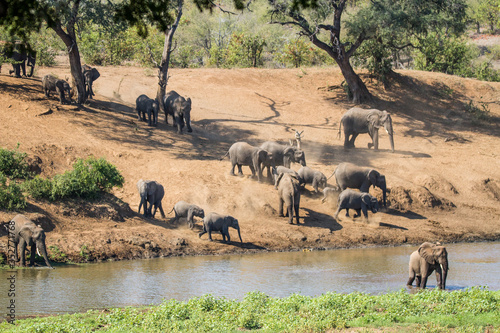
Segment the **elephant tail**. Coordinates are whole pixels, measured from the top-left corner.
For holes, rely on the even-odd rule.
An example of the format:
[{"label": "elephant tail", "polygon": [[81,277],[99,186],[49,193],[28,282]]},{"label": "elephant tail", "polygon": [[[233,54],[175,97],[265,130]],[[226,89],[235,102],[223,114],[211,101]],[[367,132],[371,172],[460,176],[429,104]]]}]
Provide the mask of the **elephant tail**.
[{"label": "elephant tail", "polygon": [[341,137],[341,132],[342,122],[342,118],[339,123],[339,128],[337,138],[340,139]]},{"label": "elephant tail", "polygon": [[229,151],[229,150],[228,150],[225,155],[220,158],[219,161],[222,161],[227,155],[228,157]]},{"label": "elephant tail", "polygon": [[333,172],[327,179],[328,180],[334,175],[337,169],[336,167],[335,170]]},{"label": "elephant tail", "polygon": [[174,211],[175,206],[171,209],[172,210],[167,213],[168,214],[169,214],[173,211]]}]

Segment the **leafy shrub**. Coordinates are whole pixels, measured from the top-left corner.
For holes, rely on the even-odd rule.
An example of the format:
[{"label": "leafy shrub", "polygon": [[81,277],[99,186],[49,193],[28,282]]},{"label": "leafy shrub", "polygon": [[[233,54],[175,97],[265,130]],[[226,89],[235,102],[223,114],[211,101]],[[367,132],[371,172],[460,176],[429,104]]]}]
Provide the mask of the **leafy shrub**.
[{"label": "leafy shrub", "polygon": [[26,161],[27,153],[22,153],[16,150],[7,150],[0,147],[0,172],[9,177],[14,178],[22,179],[27,178],[31,176],[28,163]]},{"label": "leafy shrub", "polygon": [[49,198],[52,192],[52,181],[49,179],[45,179],[38,176],[36,176],[32,179],[28,180],[21,184],[21,187],[23,191],[29,194],[32,198],[36,199]]},{"label": "leafy shrub", "polygon": [[11,211],[21,210],[25,208],[27,204],[24,195],[23,195],[20,187],[13,181],[8,182],[7,177],[2,173],[0,173],[0,209],[5,209]]}]

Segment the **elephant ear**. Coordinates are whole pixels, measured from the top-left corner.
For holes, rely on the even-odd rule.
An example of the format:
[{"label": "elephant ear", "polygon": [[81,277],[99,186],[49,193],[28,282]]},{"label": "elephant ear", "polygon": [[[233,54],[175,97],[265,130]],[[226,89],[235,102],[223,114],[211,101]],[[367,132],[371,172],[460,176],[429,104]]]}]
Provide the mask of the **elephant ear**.
[{"label": "elephant ear", "polygon": [[100,74],[96,68],[92,68],[92,76],[93,80],[97,80],[100,76]]},{"label": "elephant ear", "polygon": [[382,111],[382,115],[380,119],[380,123],[383,124],[386,131],[389,135],[391,135],[393,134],[392,123],[392,119],[390,115],[387,111]]},{"label": "elephant ear", "polygon": [[293,147],[287,147],[283,152],[283,158],[284,166],[286,167],[290,167],[290,164],[295,151]]},{"label": "elephant ear", "polygon": [[189,98],[187,98],[186,102],[189,109],[191,108],[191,99]]},{"label": "elephant ear", "polygon": [[280,173],[282,174],[279,174],[277,179],[276,181],[276,185],[278,185],[283,177],[285,173]]},{"label": "elephant ear", "polygon": [[419,247],[418,252],[420,256],[426,260],[426,262],[432,265],[436,264],[436,261],[434,255],[434,251],[435,245],[431,243],[427,242],[425,242]]},{"label": "elephant ear", "polygon": [[368,114],[367,119],[369,123],[372,127],[377,129],[379,128],[381,124],[380,119],[378,112],[372,112]]},{"label": "elephant ear", "polygon": [[368,176],[369,180],[374,187],[377,183],[377,180],[380,175],[381,174],[377,171],[373,169],[372,169],[368,172]]},{"label": "elephant ear", "polygon": [[32,243],[28,242],[28,240],[32,239],[33,233],[32,228],[28,227],[29,226],[25,226],[20,229],[19,234],[20,234],[22,238],[26,240],[29,246]]},{"label": "elephant ear", "polygon": [[364,203],[368,206],[370,206],[371,199],[369,195],[367,194],[363,194],[361,197],[363,203]]}]

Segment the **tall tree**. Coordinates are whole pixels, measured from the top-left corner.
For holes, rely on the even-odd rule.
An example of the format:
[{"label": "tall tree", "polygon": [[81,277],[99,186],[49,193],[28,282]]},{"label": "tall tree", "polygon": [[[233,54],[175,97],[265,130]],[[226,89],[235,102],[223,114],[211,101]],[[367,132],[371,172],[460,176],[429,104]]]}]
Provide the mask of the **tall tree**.
[{"label": "tall tree", "polygon": [[352,102],[361,103],[371,99],[371,95],[366,86],[354,70],[351,64],[351,59],[365,41],[372,41],[401,48],[408,34],[402,32],[420,33],[432,28],[436,24],[449,20],[451,15],[458,9],[460,16],[466,6],[460,7],[464,0],[372,0],[368,1],[344,0],[268,0],[271,7],[271,22],[278,24],[296,27],[301,35],[308,37],[313,44],[328,53],[339,66],[351,93]]}]

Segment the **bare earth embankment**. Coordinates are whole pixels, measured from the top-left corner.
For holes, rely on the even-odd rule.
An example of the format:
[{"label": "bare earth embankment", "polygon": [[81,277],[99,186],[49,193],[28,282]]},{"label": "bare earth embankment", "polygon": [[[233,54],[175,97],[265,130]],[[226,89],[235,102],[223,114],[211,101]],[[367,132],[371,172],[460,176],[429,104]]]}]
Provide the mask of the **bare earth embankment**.
[{"label": "bare earth embankment", "polygon": [[[500,83],[491,83],[440,74],[415,71],[400,71],[388,89],[365,78],[376,98],[373,104],[363,106],[385,109],[393,115],[396,152],[390,153],[387,135],[381,131],[380,152],[367,149],[368,135],[358,136],[355,149],[346,151],[337,137],[338,125],[342,114],[353,105],[347,102],[340,85],[342,78],[338,68],[324,68],[273,70],[263,69],[173,69],[168,87],[193,100],[192,121],[193,133],[180,135],[160,116],[160,124],[156,129],[136,120],[135,99],[140,94],[155,95],[157,77],[144,74],[152,71],[134,67],[100,67],[101,77],[94,83],[96,97],[82,107],[60,105],[54,96],[47,100],[42,93],[40,80],[43,75],[53,73],[63,78],[69,76],[69,67],[62,67],[39,68],[35,78],[17,79],[6,75],[6,69],[0,75],[0,147],[12,149],[18,144],[40,167],[42,176],[49,177],[69,169],[76,159],[89,156],[104,157],[118,167],[125,179],[125,186],[99,202],[42,202],[30,200],[25,214],[42,224],[47,231],[47,246],[55,246],[73,261],[145,258],[160,256],[235,253],[384,245],[417,244],[426,241],[450,242],[500,239]],[[229,176],[230,164],[228,160],[219,161],[232,143],[242,140],[256,146],[267,140],[287,142],[293,135],[291,129],[304,130],[304,148],[308,165],[329,176],[339,163],[346,161],[377,169],[386,176],[389,189],[387,210],[372,216],[369,224],[340,215],[339,221],[333,220],[336,202],[324,203],[306,187],[301,200],[301,225],[288,225],[287,219],[277,216],[278,198],[273,186],[247,178],[251,171],[244,167],[245,178]],[[140,201],[135,185],[139,178],[157,180],[167,188],[163,204],[166,214],[178,200],[185,200],[202,206],[205,210],[229,214],[239,219],[243,241],[224,244],[220,235],[214,235],[214,242],[208,242],[206,235],[199,239],[200,222],[190,231],[185,222],[171,223],[172,213],[165,218],[146,219],[136,213]],[[471,99],[475,104],[484,103],[490,111],[489,121],[478,121],[464,110]],[[0,211],[0,222],[9,220],[17,213]],[[0,252],[6,252],[7,238],[4,232],[0,238]],[[371,189],[372,194],[382,197],[380,191]],[[238,239],[231,228],[232,240]]]}]

